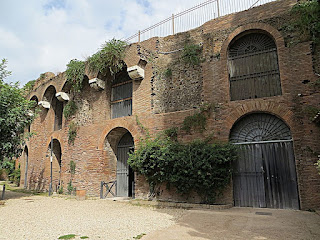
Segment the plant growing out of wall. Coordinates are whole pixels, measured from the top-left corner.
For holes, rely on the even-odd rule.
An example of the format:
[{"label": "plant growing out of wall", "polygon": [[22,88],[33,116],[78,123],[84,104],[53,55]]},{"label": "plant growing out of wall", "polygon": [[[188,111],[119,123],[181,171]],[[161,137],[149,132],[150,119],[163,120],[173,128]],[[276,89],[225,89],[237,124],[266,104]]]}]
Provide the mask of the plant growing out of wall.
[{"label": "plant growing out of wall", "polygon": [[77,105],[76,105],[75,101],[71,100],[66,104],[66,105],[63,110],[63,114],[66,120],[68,120],[73,116],[74,116],[78,109]]},{"label": "plant growing out of wall", "polygon": [[71,177],[69,182],[67,188],[69,194],[72,194],[73,191],[75,191],[75,188],[72,183],[73,175],[74,177],[76,166],[76,164],[72,159],[69,164]]},{"label": "plant growing out of wall", "polygon": [[201,56],[202,49],[199,45],[195,44],[186,44],[183,49],[182,53],[182,57],[183,61],[187,64],[189,64],[193,66],[198,65],[201,63]]},{"label": "plant growing out of wall", "polygon": [[102,45],[101,50],[89,57],[88,62],[90,70],[95,71],[97,71],[104,75],[107,75],[109,71],[111,75],[115,75],[117,73],[123,68],[124,64],[125,51],[127,44],[127,43],[121,40],[111,39],[111,40]]},{"label": "plant growing out of wall", "polygon": [[74,93],[79,92],[82,90],[84,75],[85,77],[85,62],[76,59],[72,59],[67,65],[67,68],[65,72],[66,74],[66,78],[67,82],[71,85],[71,89]]},{"label": "plant growing out of wall", "polygon": [[140,141],[135,152],[130,154],[128,161],[129,165],[137,172],[145,177],[149,184],[152,192],[161,184],[166,183],[169,189],[173,185],[181,195],[186,195],[194,191],[198,193],[206,203],[213,203],[218,195],[221,193],[230,182],[232,170],[231,163],[236,159],[237,155],[236,146],[229,144],[211,144],[203,140],[197,140],[186,144],[173,141],[170,138],[162,136],[158,136],[154,139],[148,138]]},{"label": "plant growing out of wall", "polygon": [[194,114],[190,116],[185,117],[185,118],[180,129],[185,131],[189,134],[191,133],[191,129],[196,129],[200,131],[202,133],[205,129],[207,121],[208,115],[209,117],[210,111],[216,107],[212,104],[207,103],[203,103],[200,107],[200,112]]},{"label": "plant growing out of wall", "polygon": [[309,35],[312,41],[316,43],[320,42],[319,41],[320,31],[320,5],[319,1],[315,0],[310,0],[312,1],[301,1],[299,2],[292,8],[291,13],[298,17],[294,24],[300,31],[302,36],[304,36]]},{"label": "plant growing out of wall", "polygon": [[23,86],[23,87],[24,94],[25,96],[29,94],[33,89],[34,86],[36,82],[36,80],[32,80],[28,82]]},{"label": "plant growing out of wall", "polygon": [[72,123],[71,121],[69,125],[68,136],[68,143],[69,145],[72,144],[74,145],[74,142],[77,135],[78,126],[77,123],[76,123],[72,121]]}]

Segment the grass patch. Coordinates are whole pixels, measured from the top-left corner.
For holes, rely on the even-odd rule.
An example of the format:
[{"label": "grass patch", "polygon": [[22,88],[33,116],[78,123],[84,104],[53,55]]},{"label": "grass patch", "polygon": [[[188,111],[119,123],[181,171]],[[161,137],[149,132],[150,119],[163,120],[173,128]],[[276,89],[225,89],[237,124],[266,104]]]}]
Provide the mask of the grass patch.
[{"label": "grass patch", "polygon": [[76,235],[74,234],[67,234],[69,235],[64,235],[59,237],[58,239],[74,239]]},{"label": "grass patch", "polygon": [[136,239],[140,239],[145,235],[147,234],[144,233],[142,233],[140,234],[135,237],[132,238]]},{"label": "grass patch", "polygon": [[90,237],[86,236],[81,236],[80,239],[88,239]]}]

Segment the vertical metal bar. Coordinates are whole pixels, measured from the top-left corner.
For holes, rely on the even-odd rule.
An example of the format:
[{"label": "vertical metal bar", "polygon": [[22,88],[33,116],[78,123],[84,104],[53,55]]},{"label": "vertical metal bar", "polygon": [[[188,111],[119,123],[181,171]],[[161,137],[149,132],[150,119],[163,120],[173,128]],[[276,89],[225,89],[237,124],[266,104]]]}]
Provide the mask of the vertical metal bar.
[{"label": "vertical metal bar", "polygon": [[172,34],[174,35],[175,34],[174,31],[174,14],[172,14]]},{"label": "vertical metal bar", "polygon": [[104,183],[105,182],[101,181],[100,192],[100,199],[103,199],[103,191]]},{"label": "vertical metal bar", "polygon": [[51,147],[50,152],[50,173],[51,171],[50,175],[50,179],[49,192],[49,196],[53,195],[52,194],[52,169],[53,153],[53,139],[51,136],[51,140],[50,147],[51,145],[50,149]]},{"label": "vertical metal bar", "polygon": [[219,0],[217,0],[217,7],[218,17],[220,17],[220,11],[219,4]]},{"label": "vertical metal bar", "polygon": [[3,187],[1,200],[4,200],[5,196],[5,187],[6,185],[4,183]]},{"label": "vertical metal bar", "polygon": [[139,29],[138,36],[138,41],[140,44],[141,35],[141,31]]}]

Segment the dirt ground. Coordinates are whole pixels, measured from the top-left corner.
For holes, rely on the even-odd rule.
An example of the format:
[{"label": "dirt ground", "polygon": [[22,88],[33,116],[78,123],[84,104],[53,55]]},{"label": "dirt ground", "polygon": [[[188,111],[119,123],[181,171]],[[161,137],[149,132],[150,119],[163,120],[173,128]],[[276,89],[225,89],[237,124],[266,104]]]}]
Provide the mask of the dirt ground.
[{"label": "dirt ground", "polygon": [[189,240],[224,239],[252,239],[256,240],[269,239],[298,239],[315,240],[320,239],[320,217],[317,213],[292,210],[258,209],[250,208],[233,208],[225,210],[194,210],[172,209],[159,209],[143,206],[134,206],[126,202],[95,199],[80,201],[66,197],[27,196],[21,193],[16,193],[7,191],[6,198],[12,198],[5,201],[5,205],[0,205],[0,240],[10,239],[56,239],[60,236],[70,234],[76,234],[78,239],[82,236],[87,236],[91,239],[121,240],[136,239],[140,234],[141,240]]},{"label": "dirt ground", "polygon": [[301,211],[291,210],[259,209],[249,208],[232,208],[232,209],[217,211],[202,211],[194,210],[190,211],[173,225],[163,230],[154,232],[144,237],[143,240],[187,240],[226,239],[250,239],[259,240],[268,239],[291,240],[295,239],[316,240],[320,239],[320,217],[317,213]]}]

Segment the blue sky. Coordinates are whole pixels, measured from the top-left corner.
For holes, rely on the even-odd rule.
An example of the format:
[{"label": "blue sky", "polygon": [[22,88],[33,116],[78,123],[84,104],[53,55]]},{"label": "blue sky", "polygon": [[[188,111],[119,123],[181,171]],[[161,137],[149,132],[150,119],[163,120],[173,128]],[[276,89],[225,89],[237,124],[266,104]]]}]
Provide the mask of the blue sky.
[{"label": "blue sky", "polygon": [[2,0],[0,11],[0,59],[4,58],[8,59],[8,69],[12,71],[12,75],[6,79],[7,83],[19,81],[22,85],[31,80],[38,78],[41,73],[49,71],[55,73],[65,71],[66,65],[70,60],[75,58],[83,60],[97,51],[102,44],[114,37],[118,39],[127,37],[168,17],[173,13],[177,13],[199,4],[202,0],[120,0],[114,1],[106,0]]}]

